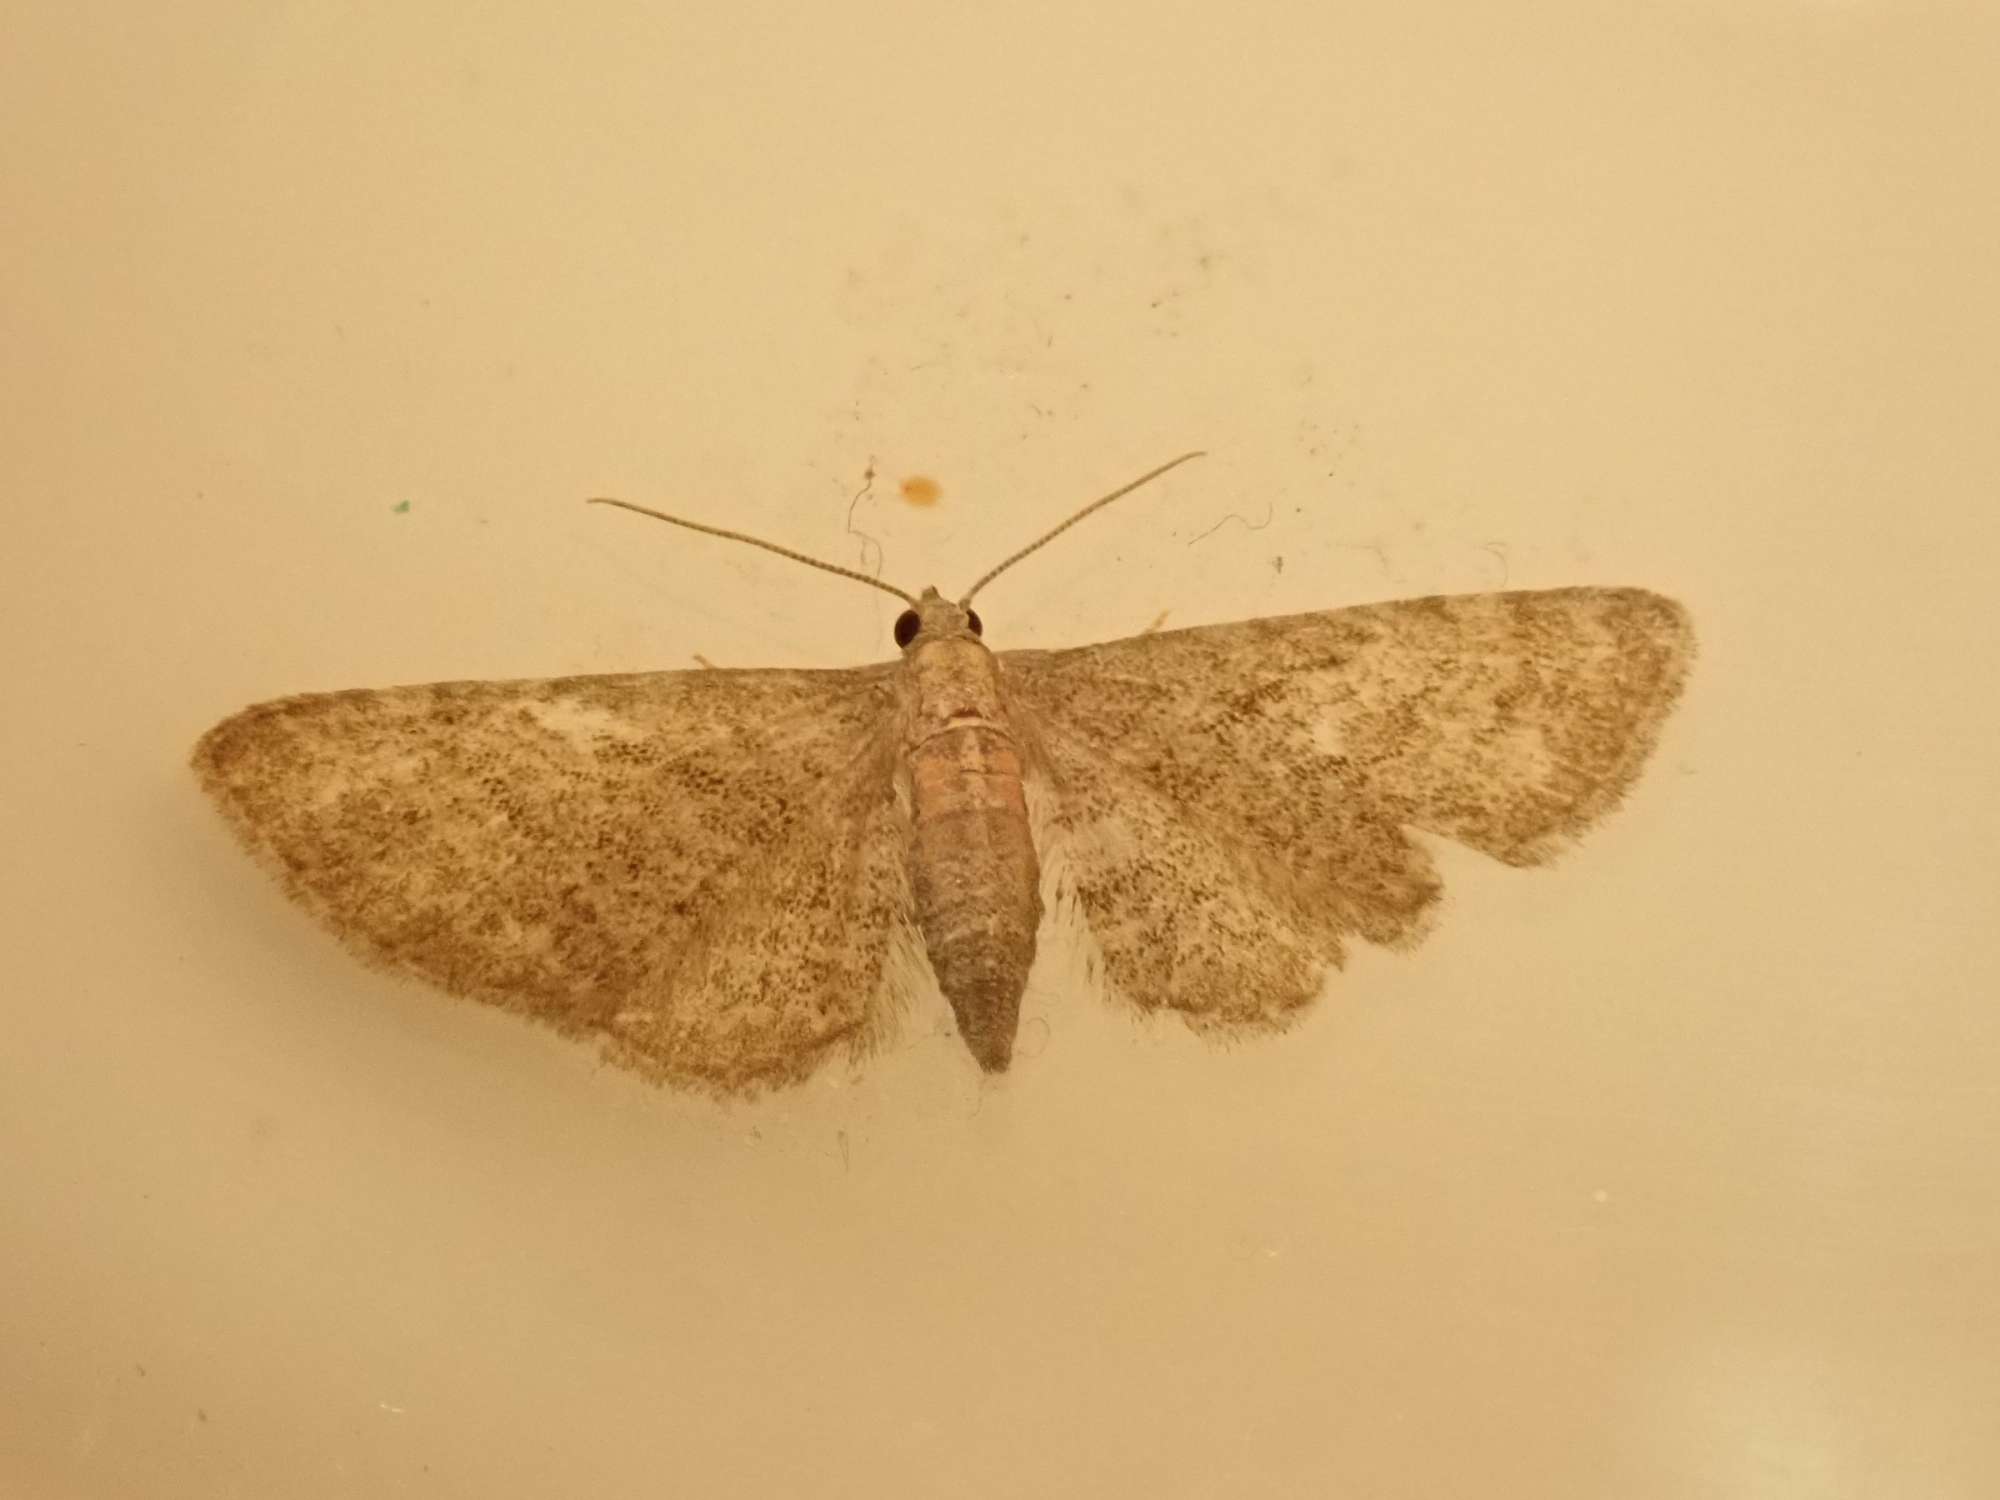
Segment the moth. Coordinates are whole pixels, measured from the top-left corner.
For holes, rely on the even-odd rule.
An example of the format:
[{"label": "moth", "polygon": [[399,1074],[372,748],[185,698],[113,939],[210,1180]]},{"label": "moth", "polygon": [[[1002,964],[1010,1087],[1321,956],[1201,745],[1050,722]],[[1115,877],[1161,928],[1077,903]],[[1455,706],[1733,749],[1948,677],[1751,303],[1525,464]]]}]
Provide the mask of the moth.
[{"label": "moth", "polygon": [[611,1058],[662,1082],[727,1095],[796,1082],[833,1057],[859,1058],[883,1042],[930,972],[979,1068],[1007,1070],[1044,913],[1086,924],[1109,988],[1132,1005],[1222,1036],[1283,1028],[1308,1007],[1351,940],[1409,946],[1439,902],[1440,878],[1412,829],[1454,840],[1515,866],[1544,864],[1616,805],[1638,776],[1689,670],[1693,635],[1681,606],[1645,589],[1589,587],[1422,598],[1175,630],[1064,650],[991,651],[972,596],[1076,521],[1190,458],[1189,453],[1106,495],[991,570],[954,602],[930,587],[917,594],[757,539],[615,500],[611,504],[775,552],[897,595],[896,661],[837,670],[702,670],[428,685],[293,696],[242,710],[199,740],[192,765],[239,837],[294,898],[366,960],[601,1042]]}]

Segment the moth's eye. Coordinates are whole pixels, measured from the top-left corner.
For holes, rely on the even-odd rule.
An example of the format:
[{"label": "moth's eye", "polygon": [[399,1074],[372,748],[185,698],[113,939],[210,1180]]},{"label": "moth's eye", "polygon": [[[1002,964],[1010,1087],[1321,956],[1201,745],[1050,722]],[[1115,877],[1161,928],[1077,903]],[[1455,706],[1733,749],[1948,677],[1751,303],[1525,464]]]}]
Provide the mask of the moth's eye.
[{"label": "moth's eye", "polygon": [[970,629],[975,636],[983,636],[983,626],[979,616],[976,611],[967,610],[967,622]]},{"label": "moth's eye", "polygon": [[907,610],[899,616],[894,627],[894,640],[899,648],[908,646],[918,633],[920,626],[919,615],[913,610]]}]

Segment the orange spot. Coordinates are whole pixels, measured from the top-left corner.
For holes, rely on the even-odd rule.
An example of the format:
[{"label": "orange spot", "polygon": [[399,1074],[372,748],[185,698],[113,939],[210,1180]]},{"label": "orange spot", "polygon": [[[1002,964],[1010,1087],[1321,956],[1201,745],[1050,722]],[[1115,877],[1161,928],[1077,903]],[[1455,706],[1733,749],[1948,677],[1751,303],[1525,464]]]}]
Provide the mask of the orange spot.
[{"label": "orange spot", "polygon": [[942,487],[936,480],[928,476],[919,474],[910,476],[902,480],[900,490],[903,499],[909,504],[922,507],[934,505],[942,496]]}]

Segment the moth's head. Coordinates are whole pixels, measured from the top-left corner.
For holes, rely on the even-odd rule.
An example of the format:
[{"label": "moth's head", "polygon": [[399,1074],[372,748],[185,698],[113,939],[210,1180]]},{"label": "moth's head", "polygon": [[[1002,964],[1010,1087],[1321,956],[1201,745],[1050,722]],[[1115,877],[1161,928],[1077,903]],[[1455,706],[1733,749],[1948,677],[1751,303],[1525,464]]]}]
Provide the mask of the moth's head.
[{"label": "moth's head", "polygon": [[945,598],[933,587],[928,587],[914,605],[901,614],[894,625],[894,640],[906,655],[922,644],[952,638],[979,638],[984,630],[978,615],[966,605],[955,603]]}]

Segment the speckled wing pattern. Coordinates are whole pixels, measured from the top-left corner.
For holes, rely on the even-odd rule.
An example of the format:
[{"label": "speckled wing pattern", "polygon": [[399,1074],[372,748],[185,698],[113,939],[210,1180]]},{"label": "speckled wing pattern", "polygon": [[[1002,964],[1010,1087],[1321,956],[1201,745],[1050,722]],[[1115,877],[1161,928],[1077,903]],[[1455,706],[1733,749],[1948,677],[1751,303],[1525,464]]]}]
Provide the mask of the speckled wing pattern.
[{"label": "speckled wing pattern", "polygon": [[797,1080],[836,1052],[865,1052],[889,1020],[892,948],[910,935],[906,816],[895,799],[895,664],[847,671],[703,671],[448,684],[294,697],[253,707],[220,724],[198,743],[193,764],[240,836],[296,898],[366,959],[605,1043],[616,1059],[660,1080],[728,1094]]},{"label": "speckled wing pattern", "polygon": [[1684,610],[1642,589],[1571,589],[1426,598],[1155,634],[1071,650],[1001,654],[1011,712],[1054,802],[1045,859],[1055,866],[1059,904],[1081,908],[1116,991],[1140,1008],[1176,1011],[1199,1029],[1277,1028],[1312,1000],[1351,936],[1396,946],[1416,941],[1441,889],[1432,863],[1405,829],[1442,834],[1515,866],[1544,863],[1618,802],[1640,770],[1679,691],[1694,648]]}]

